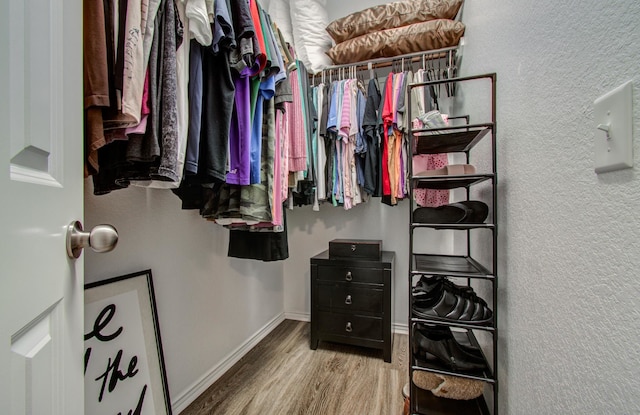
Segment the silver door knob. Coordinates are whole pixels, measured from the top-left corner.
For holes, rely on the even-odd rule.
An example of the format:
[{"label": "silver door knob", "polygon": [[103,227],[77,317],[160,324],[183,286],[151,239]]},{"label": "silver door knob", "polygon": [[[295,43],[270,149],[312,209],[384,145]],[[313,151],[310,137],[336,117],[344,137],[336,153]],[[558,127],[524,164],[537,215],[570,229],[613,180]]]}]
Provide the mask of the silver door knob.
[{"label": "silver door knob", "polygon": [[77,258],[81,255],[82,251],[85,247],[91,247],[93,251],[100,253],[108,252],[114,249],[118,241],[118,235],[117,231],[113,226],[104,224],[95,226],[90,232],[84,232],[81,222],[75,220],[67,228],[66,246],[68,256],[73,259]]}]

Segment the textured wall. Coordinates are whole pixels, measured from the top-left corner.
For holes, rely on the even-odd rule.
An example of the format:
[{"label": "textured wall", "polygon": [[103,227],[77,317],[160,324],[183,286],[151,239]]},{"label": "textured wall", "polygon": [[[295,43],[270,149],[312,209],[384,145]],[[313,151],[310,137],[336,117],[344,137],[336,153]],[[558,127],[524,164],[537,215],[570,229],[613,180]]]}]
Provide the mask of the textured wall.
[{"label": "textured wall", "polygon": [[91,183],[87,180],[85,187],[85,229],[101,223],[113,224],[118,230],[120,239],[115,251],[105,254],[97,254],[85,249],[85,281],[90,282],[151,268],[153,276],[169,386],[174,405],[203,377],[207,375],[231,353],[275,317],[283,313],[282,263],[265,263],[258,261],[234,259],[226,257],[229,230],[205,221],[194,211],[181,211],[180,200],[168,190],[158,190],[135,188],[123,189],[104,196],[93,196]]},{"label": "textured wall", "polygon": [[[379,0],[355,0],[345,1],[327,0],[326,5],[328,16],[330,21],[343,17],[351,13],[365,9],[374,6],[388,3],[391,1]],[[289,0],[293,2],[297,0]]]},{"label": "textured wall", "polygon": [[[502,414],[638,414],[640,410],[640,325],[638,271],[640,267],[640,218],[636,211],[640,203],[639,150],[640,33],[640,3],[635,0],[608,2],[593,1],[570,2],[513,0],[508,2],[477,0],[466,2],[463,19],[467,26],[467,44],[462,66],[464,73],[498,72],[498,162],[500,178],[500,264],[500,406]],[[593,100],[630,79],[634,80],[635,168],[596,176],[593,170],[594,129]]]}]

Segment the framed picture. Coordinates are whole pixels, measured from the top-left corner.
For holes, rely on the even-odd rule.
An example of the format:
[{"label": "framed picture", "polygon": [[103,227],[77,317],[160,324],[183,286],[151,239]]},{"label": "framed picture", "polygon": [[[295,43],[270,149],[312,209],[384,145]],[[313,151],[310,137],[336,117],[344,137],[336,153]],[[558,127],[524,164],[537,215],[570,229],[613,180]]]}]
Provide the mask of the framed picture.
[{"label": "framed picture", "polygon": [[109,414],[154,415],[172,415],[161,341],[151,270],[143,271],[85,285],[84,365],[85,369],[85,413],[93,415]]}]

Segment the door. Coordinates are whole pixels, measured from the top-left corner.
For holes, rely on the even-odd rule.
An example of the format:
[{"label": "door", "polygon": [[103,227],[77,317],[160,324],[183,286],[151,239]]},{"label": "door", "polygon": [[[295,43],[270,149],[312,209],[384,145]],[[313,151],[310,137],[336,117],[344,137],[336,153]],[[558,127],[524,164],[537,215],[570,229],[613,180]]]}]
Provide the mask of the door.
[{"label": "door", "polygon": [[82,2],[78,0],[1,0],[0,5],[0,191],[0,223],[2,240],[0,250],[0,414],[44,414],[79,415],[83,413],[83,261],[68,259],[65,247],[66,228],[72,220],[81,220],[83,211],[82,70]]}]

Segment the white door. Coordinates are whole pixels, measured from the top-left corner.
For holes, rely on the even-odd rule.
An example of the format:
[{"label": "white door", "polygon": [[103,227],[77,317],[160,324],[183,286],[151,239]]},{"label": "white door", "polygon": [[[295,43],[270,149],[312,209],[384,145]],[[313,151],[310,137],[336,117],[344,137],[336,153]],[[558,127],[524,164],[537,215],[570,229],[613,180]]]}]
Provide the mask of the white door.
[{"label": "white door", "polygon": [[83,261],[68,259],[65,248],[65,227],[73,220],[81,220],[83,212],[82,65],[82,0],[0,0],[0,229],[0,270],[0,414],[41,414],[80,415],[83,411]]}]

